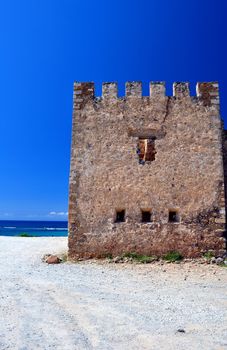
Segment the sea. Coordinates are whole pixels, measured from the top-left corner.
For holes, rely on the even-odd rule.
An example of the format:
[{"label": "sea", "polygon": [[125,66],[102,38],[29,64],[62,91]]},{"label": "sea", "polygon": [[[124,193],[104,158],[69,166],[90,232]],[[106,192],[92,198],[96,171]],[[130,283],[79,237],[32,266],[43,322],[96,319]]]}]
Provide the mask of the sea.
[{"label": "sea", "polygon": [[50,237],[57,236],[68,236],[68,225],[67,221],[26,221],[6,220],[0,220],[0,236],[18,236],[22,235],[41,237],[52,236]]}]

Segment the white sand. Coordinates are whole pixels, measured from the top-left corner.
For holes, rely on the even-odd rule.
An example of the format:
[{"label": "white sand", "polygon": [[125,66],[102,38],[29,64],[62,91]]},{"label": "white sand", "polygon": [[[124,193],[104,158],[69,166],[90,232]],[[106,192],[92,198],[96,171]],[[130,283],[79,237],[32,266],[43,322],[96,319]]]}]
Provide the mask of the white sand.
[{"label": "white sand", "polygon": [[[91,263],[48,265],[40,261],[44,253],[60,252],[66,250],[67,238],[40,238],[0,237],[0,349],[35,350],[55,349],[59,350],[90,349],[125,349],[180,350],[195,349],[216,350],[227,349],[227,269],[215,266],[187,263],[178,265],[168,264],[137,265],[115,264],[89,264]],[[176,332],[178,328],[183,328],[185,333]]]}]

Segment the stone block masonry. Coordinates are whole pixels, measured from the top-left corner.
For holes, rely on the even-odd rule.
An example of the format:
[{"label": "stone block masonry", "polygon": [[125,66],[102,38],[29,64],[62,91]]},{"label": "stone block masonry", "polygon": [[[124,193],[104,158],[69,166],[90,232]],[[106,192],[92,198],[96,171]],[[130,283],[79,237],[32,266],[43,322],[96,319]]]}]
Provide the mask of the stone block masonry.
[{"label": "stone block masonry", "polygon": [[165,82],[150,82],[150,96],[142,96],[142,82],[127,82],[125,96],[118,97],[117,83],[103,83],[102,97],[96,97],[93,82],[80,83],[75,81],[74,88],[72,139],[69,202],[69,255],[70,259],[102,257],[108,254],[117,255],[127,252],[135,252],[143,254],[161,256],[170,251],[176,250],[186,257],[198,257],[211,249],[217,257],[225,254],[225,193],[224,178],[227,179],[227,169],[224,174],[223,158],[226,167],[227,144],[219,109],[219,97],[218,82],[197,83],[197,96],[190,96],[189,83],[173,83],[173,96],[165,96]]}]

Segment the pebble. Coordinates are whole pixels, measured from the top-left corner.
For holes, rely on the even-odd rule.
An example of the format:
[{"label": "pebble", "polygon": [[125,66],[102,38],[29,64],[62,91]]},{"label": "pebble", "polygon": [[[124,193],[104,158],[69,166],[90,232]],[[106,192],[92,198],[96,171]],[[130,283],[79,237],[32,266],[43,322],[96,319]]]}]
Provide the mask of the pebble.
[{"label": "pebble", "polygon": [[183,328],[179,328],[178,330],[177,328],[177,332],[181,333],[185,333],[185,330]]}]

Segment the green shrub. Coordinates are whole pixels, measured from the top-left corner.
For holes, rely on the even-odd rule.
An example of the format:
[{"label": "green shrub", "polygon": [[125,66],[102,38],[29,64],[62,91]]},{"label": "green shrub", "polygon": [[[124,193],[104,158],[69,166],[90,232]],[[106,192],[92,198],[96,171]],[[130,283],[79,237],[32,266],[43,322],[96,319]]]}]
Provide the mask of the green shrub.
[{"label": "green shrub", "polygon": [[21,233],[17,236],[22,237],[33,237],[33,236],[25,232]]},{"label": "green shrub", "polygon": [[128,258],[137,259],[139,255],[138,254],[134,252],[135,253],[127,252],[123,254],[122,257],[124,258]]},{"label": "green shrub", "polygon": [[137,259],[136,259],[138,262],[146,264],[147,263],[152,263],[150,262],[154,261],[158,259],[155,257],[143,255],[139,255]]},{"label": "green shrub", "polygon": [[111,253],[106,253],[104,256],[104,258],[111,260],[113,259],[113,257]]},{"label": "green shrub", "polygon": [[173,262],[182,260],[183,258],[183,257],[179,252],[175,251],[170,251],[172,252],[169,252],[163,256],[163,259],[167,261]]},{"label": "green shrub", "polygon": [[227,263],[226,265],[224,261],[223,263],[218,265],[218,266],[222,267],[227,268]]},{"label": "green shrub", "polygon": [[204,258],[209,260],[214,257],[214,253],[212,251],[208,251],[204,253],[203,256]]}]

